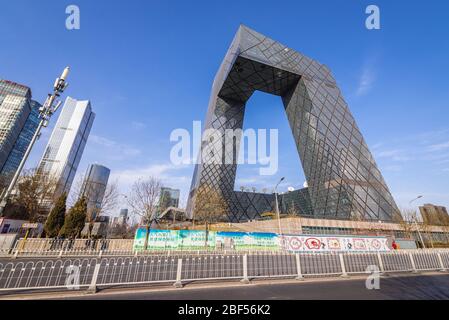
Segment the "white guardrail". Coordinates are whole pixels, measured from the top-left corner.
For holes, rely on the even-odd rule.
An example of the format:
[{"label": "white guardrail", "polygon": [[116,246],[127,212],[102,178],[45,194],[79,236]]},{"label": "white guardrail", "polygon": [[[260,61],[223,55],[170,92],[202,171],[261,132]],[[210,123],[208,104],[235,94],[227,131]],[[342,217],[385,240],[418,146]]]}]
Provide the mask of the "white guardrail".
[{"label": "white guardrail", "polygon": [[72,240],[68,239],[20,239],[15,242],[14,246],[9,253],[15,256],[27,256],[31,257],[36,256],[55,256],[59,257],[66,256],[81,256],[98,255],[102,253],[106,255],[124,255],[133,253],[133,239],[101,239],[97,240],[83,239],[76,239]]},{"label": "white guardrail", "polygon": [[20,261],[0,260],[0,292],[12,292],[36,290],[76,290],[87,289],[93,293],[99,288],[118,286],[132,286],[159,283],[171,283],[180,288],[184,282],[207,280],[241,279],[244,283],[259,278],[293,278],[300,279],[311,277],[347,276],[366,273],[368,269],[373,267],[381,273],[390,273],[432,271],[447,271],[449,267],[449,250],[427,250],[357,253],[300,253],[296,254],[273,252],[222,253],[204,252],[178,254],[169,252],[138,256],[86,257],[51,259],[24,258]]}]

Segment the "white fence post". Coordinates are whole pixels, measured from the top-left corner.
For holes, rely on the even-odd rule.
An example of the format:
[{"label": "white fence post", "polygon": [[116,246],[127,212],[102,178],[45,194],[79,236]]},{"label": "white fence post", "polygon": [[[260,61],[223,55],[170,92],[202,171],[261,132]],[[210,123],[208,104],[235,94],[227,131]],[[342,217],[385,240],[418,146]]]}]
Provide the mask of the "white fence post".
[{"label": "white fence post", "polygon": [[341,268],[342,272],[341,277],[346,278],[348,277],[348,275],[346,271],[345,263],[344,262],[344,258],[342,253],[340,253],[339,256]]},{"label": "white fence post", "polygon": [[304,280],[304,278],[302,274],[300,259],[300,256],[298,252],[295,256],[296,258],[297,275],[296,280],[302,280],[300,281]]},{"label": "white fence post", "polygon": [[181,279],[182,275],[182,258],[179,258],[178,261],[177,269],[176,282],[174,283],[174,287],[178,288],[182,288],[183,287]]},{"label": "white fence post", "polygon": [[379,252],[377,252],[377,256],[379,264],[379,267],[382,274],[386,273],[385,272],[385,270],[381,255],[381,253]]},{"label": "white fence post", "polygon": [[442,272],[446,272],[447,271],[445,267],[442,259],[441,254],[439,251],[437,254],[439,262],[441,267],[440,271]]},{"label": "white fence post", "polygon": [[101,263],[97,263],[95,266],[94,272],[93,274],[91,283],[87,291],[89,293],[96,293],[97,291],[97,281],[99,272],[101,265]]},{"label": "white fence post", "polygon": [[243,279],[240,281],[245,284],[249,284],[250,282],[248,276],[248,263],[247,259],[248,257],[246,253],[243,257]]},{"label": "white fence post", "polygon": [[417,273],[417,271],[415,263],[413,256],[411,252],[409,252],[409,256],[411,261],[413,273]]}]

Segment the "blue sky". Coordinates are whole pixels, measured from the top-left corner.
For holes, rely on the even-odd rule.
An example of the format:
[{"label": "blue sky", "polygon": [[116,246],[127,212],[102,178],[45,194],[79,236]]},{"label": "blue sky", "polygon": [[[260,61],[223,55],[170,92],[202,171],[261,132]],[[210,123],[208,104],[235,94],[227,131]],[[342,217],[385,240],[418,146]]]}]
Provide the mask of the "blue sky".
[{"label": "blue sky", "polygon": [[[156,1],[152,0],[98,1],[75,0],[9,1],[2,0],[0,15],[0,77],[31,86],[35,100],[43,101],[55,78],[67,64],[72,68],[67,94],[78,99],[90,99],[97,116],[79,168],[82,174],[90,163],[96,162],[110,166],[124,193],[134,180],[141,176],[156,175],[167,185],[180,188],[185,202],[193,171],[191,166],[177,167],[170,164],[170,132],[177,128],[191,129],[193,120],[204,120],[213,78],[238,27],[242,23],[315,59],[330,67],[359,125],[398,204],[405,205],[418,194],[424,195],[423,201],[449,206],[449,1],[358,1],[354,0],[316,1]],[[236,186],[271,188],[282,175],[287,178],[281,189],[303,186],[304,178],[280,98],[257,92],[248,104],[244,128],[279,128],[280,170],[276,176],[261,178],[255,174],[257,167],[247,165],[239,168]],[[65,27],[65,8],[70,4],[77,4],[81,11],[81,30],[68,31]],[[370,4],[377,4],[381,11],[381,30],[365,29],[365,8]],[[37,164],[50,133],[47,128],[33,153],[27,166],[32,167]]]}]

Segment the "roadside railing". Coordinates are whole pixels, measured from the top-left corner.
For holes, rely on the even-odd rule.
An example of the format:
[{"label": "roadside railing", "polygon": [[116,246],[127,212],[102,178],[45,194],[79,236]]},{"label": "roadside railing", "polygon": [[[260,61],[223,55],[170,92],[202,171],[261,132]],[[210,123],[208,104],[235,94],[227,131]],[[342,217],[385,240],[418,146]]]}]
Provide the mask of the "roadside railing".
[{"label": "roadside railing", "polygon": [[445,271],[449,270],[449,250],[429,250],[357,253],[300,253],[296,254],[268,252],[235,253],[181,254],[159,254],[139,256],[89,257],[38,260],[27,258],[22,261],[0,262],[0,292],[15,292],[35,290],[86,290],[94,292],[99,288],[145,285],[160,283],[173,284],[178,287],[188,282],[203,281],[241,280],[247,283],[252,279],[267,278],[294,278],[298,279],[322,277],[360,275],[377,269],[379,274],[412,272]]},{"label": "roadside railing", "polygon": [[16,257],[19,256],[27,256],[31,257],[42,256],[56,256],[60,257],[65,256],[95,256],[100,254],[109,255],[128,255],[133,253],[133,239],[66,239],[18,239],[10,253]]},{"label": "roadside railing", "polygon": [[[207,248],[209,249],[202,248],[197,250],[191,249],[174,249],[144,250],[134,251],[133,247],[134,239],[100,239],[96,240],[82,239],[18,239],[11,250],[9,250],[9,255],[16,257],[60,257],[95,256],[99,257],[108,256],[131,256],[135,255],[170,254],[188,255],[195,254],[224,254],[236,252],[237,251],[229,249]],[[272,247],[262,248],[257,249],[238,251],[240,253],[260,251],[265,252],[271,252]]]}]

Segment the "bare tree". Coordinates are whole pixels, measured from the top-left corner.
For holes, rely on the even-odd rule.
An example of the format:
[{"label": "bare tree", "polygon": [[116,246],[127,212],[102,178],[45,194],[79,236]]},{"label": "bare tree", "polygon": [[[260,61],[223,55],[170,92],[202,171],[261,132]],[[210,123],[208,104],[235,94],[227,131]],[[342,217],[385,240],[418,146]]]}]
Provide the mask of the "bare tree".
[{"label": "bare tree", "polygon": [[68,207],[72,207],[78,200],[80,198],[83,191],[84,175],[80,174],[81,175],[77,175],[72,184],[67,200],[67,205]]},{"label": "bare tree", "polygon": [[423,222],[420,224],[422,228],[422,230],[425,235],[425,240],[429,240],[430,242],[431,247],[434,248],[434,244],[432,234],[432,226],[429,222],[429,221],[423,219]]},{"label": "bare tree", "polygon": [[52,206],[55,199],[55,191],[57,187],[57,180],[53,175],[37,173],[38,172],[34,169],[24,171],[19,179],[16,190],[17,192],[10,203],[13,206],[22,208],[26,213],[27,219],[33,222],[44,222],[46,219],[46,215],[48,212],[47,207]]},{"label": "bare tree", "polygon": [[114,209],[118,206],[119,198],[118,181],[116,180],[108,183],[105,189],[99,188],[96,185],[92,184],[85,185],[85,179],[84,175],[79,175],[72,186],[71,191],[69,196],[68,205],[72,206],[83,196],[87,197],[88,202],[99,202],[94,209],[88,204],[88,210],[90,211],[94,210],[96,212],[88,212],[88,219],[91,223],[91,217],[96,216],[107,214],[111,214]]},{"label": "bare tree", "polygon": [[399,224],[406,237],[412,238],[412,234],[413,230],[414,220],[416,216],[416,211],[413,209],[409,209],[403,208],[405,209],[401,209],[400,215],[395,215],[393,219],[395,223]]},{"label": "bare tree", "polygon": [[153,177],[150,177],[146,179],[140,179],[133,184],[131,191],[127,199],[128,203],[131,208],[133,213],[141,217],[141,224],[146,226],[146,237],[144,247],[146,249],[148,245],[148,241],[151,224],[157,221],[157,212],[158,204],[161,193],[162,184],[159,180]]},{"label": "bare tree", "polygon": [[12,178],[11,174],[3,174],[1,175],[0,176],[0,196],[3,196],[3,194],[6,190],[9,184],[10,179],[12,179]]},{"label": "bare tree", "polygon": [[120,195],[118,187],[118,180],[114,180],[114,181],[108,183],[108,184],[105,190],[103,198],[101,202],[101,208],[99,214],[101,215],[108,214],[110,215],[117,208],[119,201],[119,197]]},{"label": "bare tree", "polygon": [[109,230],[109,238],[118,239],[132,239],[134,236],[137,226],[135,225],[131,225],[126,222],[122,223],[117,223],[113,224]]},{"label": "bare tree", "polygon": [[228,211],[228,205],[219,191],[209,187],[205,186],[201,186],[197,191],[198,197],[197,195],[196,203],[194,211],[194,219],[200,222],[205,224],[206,237],[205,242],[206,247],[207,245],[209,228],[209,224],[225,220],[226,215]]},{"label": "bare tree", "polygon": [[299,215],[299,211],[298,213],[297,207],[292,200],[290,206],[288,206],[287,211],[287,216],[290,217],[298,217]]}]

